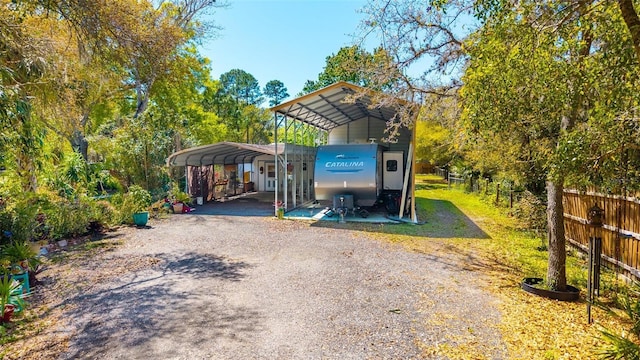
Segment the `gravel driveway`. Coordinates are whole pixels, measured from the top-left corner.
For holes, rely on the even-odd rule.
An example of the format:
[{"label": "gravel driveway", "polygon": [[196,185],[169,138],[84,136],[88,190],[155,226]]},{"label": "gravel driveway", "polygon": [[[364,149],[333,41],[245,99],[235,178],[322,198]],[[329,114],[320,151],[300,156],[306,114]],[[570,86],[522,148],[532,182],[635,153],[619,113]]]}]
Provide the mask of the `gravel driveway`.
[{"label": "gravel driveway", "polygon": [[107,268],[112,274],[92,286],[85,287],[67,301],[69,322],[57,330],[70,336],[65,359],[383,359],[447,358],[441,350],[470,347],[490,359],[506,358],[506,351],[495,326],[500,320],[492,296],[481,289],[479,274],[461,270],[456,258],[410,252],[375,239],[376,234],[316,226],[304,222],[282,221],[267,217],[214,216],[193,214],[174,215],[168,220],[151,222],[149,228],[130,231],[120,245],[91,264],[97,270],[119,259],[127,259],[131,269]]}]

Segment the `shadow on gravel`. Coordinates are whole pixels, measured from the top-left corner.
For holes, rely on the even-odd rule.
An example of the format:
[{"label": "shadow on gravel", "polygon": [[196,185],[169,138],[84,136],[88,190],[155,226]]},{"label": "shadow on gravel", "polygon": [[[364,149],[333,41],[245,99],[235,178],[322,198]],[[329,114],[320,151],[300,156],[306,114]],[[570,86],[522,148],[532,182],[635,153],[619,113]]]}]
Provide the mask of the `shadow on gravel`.
[{"label": "shadow on gravel", "polygon": [[252,193],[243,196],[224,201],[212,201],[200,206],[196,206],[195,211],[191,214],[202,215],[215,215],[238,216],[253,216],[266,217],[274,215],[274,209],[273,205],[274,197],[274,193]]},{"label": "shadow on gravel", "polygon": [[450,201],[418,198],[418,220],[425,223],[421,225],[407,224],[384,224],[350,223],[341,224],[335,221],[330,222],[324,221],[319,221],[311,224],[312,227],[331,228],[356,230],[389,234],[408,235],[416,237],[433,238],[489,239],[492,238],[452,203]]},{"label": "shadow on gravel", "polygon": [[[72,327],[78,330],[73,339],[70,352],[64,355],[64,359],[109,357],[116,358],[171,358],[185,353],[183,346],[211,346],[219,338],[230,337],[237,341],[249,341],[253,333],[257,332],[262,316],[255,310],[218,303],[216,293],[206,286],[212,278],[227,281],[239,281],[245,276],[243,272],[249,265],[243,262],[234,262],[219,256],[193,253],[179,254],[161,254],[157,257],[160,261],[149,268],[134,272],[125,273],[108,288],[102,286],[69,299],[67,305],[78,306],[67,314],[72,320]],[[128,353],[126,349],[134,349],[137,353]],[[122,353],[112,353],[115,348]]]},{"label": "shadow on gravel", "polygon": [[192,278],[217,278],[226,280],[237,281],[241,280],[245,276],[242,271],[251,265],[240,261],[232,261],[220,256],[208,254],[187,253],[181,256],[174,254],[165,254],[154,255],[163,261],[159,265],[163,270],[163,276],[171,273]]}]

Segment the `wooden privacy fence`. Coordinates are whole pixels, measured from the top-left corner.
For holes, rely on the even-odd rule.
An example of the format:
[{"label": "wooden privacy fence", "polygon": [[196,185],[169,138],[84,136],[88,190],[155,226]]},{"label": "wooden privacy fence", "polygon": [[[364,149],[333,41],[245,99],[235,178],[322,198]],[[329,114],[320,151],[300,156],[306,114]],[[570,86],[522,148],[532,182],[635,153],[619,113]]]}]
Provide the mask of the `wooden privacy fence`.
[{"label": "wooden privacy fence", "polygon": [[[604,260],[618,267],[625,274],[640,279],[640,199],[633,197],[628,197],[602,194],[594,191],[581,192],[574,190],[565,189],[563,199],[566,237],[570,243],[586,251],[589,237],[594,236],[602,238],[602,253]],[[588,212],[595,204],[604,210],[603,228],[597,229],[588,224],[587,216]]]}]

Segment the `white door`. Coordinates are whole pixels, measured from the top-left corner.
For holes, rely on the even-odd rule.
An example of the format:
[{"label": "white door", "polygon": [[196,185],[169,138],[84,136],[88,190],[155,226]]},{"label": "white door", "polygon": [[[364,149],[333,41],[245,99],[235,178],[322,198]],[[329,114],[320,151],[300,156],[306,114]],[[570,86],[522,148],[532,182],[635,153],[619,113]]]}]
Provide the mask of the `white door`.
[{"label": "white door", "polygon": [[388,151],[383,153],[383,189],[388,190],[402,190],[403,186],[403,151]]},{"label": "white door", "polygon": [[276,180],[276,176],[275,163],[266,163],[265,165],[266,169],[265,174],[265,191],[275,191]]}]

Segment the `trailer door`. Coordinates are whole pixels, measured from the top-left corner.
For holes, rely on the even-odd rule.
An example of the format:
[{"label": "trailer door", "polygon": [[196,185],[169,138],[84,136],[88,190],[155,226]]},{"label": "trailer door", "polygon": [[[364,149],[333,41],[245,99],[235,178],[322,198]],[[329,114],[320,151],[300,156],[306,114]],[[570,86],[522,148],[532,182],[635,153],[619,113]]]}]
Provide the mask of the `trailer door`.
[{"label": "trailer door", "polygon": [[383,153],[383,190],[402,190],[403,186],[403,171],[404,167],[403,160],[403,151],[388,151]]}]

